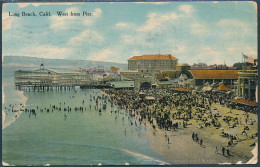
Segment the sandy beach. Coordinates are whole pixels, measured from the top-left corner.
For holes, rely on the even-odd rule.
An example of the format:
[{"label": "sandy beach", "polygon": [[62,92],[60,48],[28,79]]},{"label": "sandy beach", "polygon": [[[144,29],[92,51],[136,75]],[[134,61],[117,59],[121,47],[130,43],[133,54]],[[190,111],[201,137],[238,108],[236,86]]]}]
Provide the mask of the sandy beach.
[{"label": "sandy beach", "polygon": [[[231,156],[223,156],[221,152],[221,148],[222,146],[226,147],[228,139],[220,136],[221,130],[211,127],[204,128],[200,129],[196,127],[200,124],[195,121],[190,121],[191,125],[186,128],[180,128],[175,131],[168,131],[162,130],[156,127],[155,131],[148,123],[148,136],[151,141],[151,148],[156,152],[174,164],[217,164],[228,163],[235,164],[241,161],[245,163],[250,160],[254,155],[250,152],[256,147],[249,147],[252,143],[257,142],[257,138],[251,139],[248,137],[241,138],[241,141],[235,143],[235,145],[230,147],[230,152]],[[198,143],[192,140],[192,132],[197,133],[199,137],[203,139],[203,143],[202,146]],[[218,109],[222,109],[222,114],[228,114],[229,109],[225,109],[221,106],[216,104],[213,106]],[[252,130],[252,134],[247,134],[249,136],[257,132],[257,123],[256,125],[251,126]],[[243,116],[244,111],[236,110],[232,110],[232,112]],[[170,145],[165,137],[165,132],[169,137]],[[215,153],[215,146],[218,146],[218,154]],[[249,116],[257,119],[257,115],[253,114]],[[226,128],[230,131],[233,130]]]},{"label": "sandy beach", "polygon": [[[239,163],[256,162],[254,161],[250,161],[254,156],[251,151],[256,148],[258,139],[257,135],[258,129],[258,118],[257,114],[241,110],[228,108],[224,104],[216,103],[212,103],[208,109],[203,112],[203,117],[199,117],[198,108],[194,107],[189,110],[192,113],[193,117],[184,122],[183,118],[171,116],[181,110],[180,106],[178,107],[173,107],[173,105],[164,106],[164,110],[168,111],[171,117],[169,118],[172,122],[172,124],[179,124],[177,128],[172,128],[165,130],[168,128],[159,128],[159,124],[155,118],[151,123],[146,119],[146,124],[148,133],[147,137],[151,142],[150,144],[152,149],[173,164],[235,164]],[[119,94],[113,92],[114,99],[121,99],[119,103],[127,105],[130,103],[130,111],[132,104],[136,104],[133,101],[135,94],[131,91],[119,91],[122,97],[117,97]],[[160,111],[163,104],[157,103],[147,106],[146,111]],[[212,118],[212,115],[217,118],[218,122],[217,126],[210,125],[206,126],[204,120]],[[136,120],[140,120],[140,115],[136,116],[133,113],[132,115]],[[192,138],[193,133],[198,136],[198,141]],[[225,148],[224,152],[222,152],[222,148]],[[226,151],[228,147],[229,152]],[[143,110],[145,107],[138,111]]]}]

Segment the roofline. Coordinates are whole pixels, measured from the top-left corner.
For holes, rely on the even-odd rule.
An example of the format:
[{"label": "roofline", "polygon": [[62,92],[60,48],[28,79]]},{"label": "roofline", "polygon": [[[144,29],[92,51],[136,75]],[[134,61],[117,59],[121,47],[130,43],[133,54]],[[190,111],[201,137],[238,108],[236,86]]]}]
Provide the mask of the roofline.
[{"label": "roofline", "polygon": [[[177,57],[171,54],[143,54],[145,55],[134,56],[128,59],[128,61],[134,57],[138,57],[149,56],[160,56],[158,55],[165,56],[171,56],[175,58],[173,59],[170,60],[178,60],[178,58],[176,58]],[[148,60],[146,59],[132,59],[135,60]],[[150,60],[159,60],[157,59],[147,59]]]},{"label": "roofline", "polygon": [[131,59],[132,60],[180,60],[178,58],[172,59],[133,59],[129,58],[128,61]]},{"label": "roofline", "polygon": [[225,69],[227,70],[223,69],[191,69],[186,71],[190,72],[188,73],[192,73],[191,74],[194,80],[195,79],[221,79],[219,80],[224,79],[238,79],[239,77],[239,76],[236,78],[195,78],[192,72],[190,71],[197,70],[201,70],[216,71],[221,71],[219,70],[228,71],[239,71],[235,69]]},{"label": "roofline", "polygon": [[209,80],[214,79],[218,80],[227,79],[239,79],[237,78],[193,78],[197,80],[202,79]]},{"label": "roofline", "polygon": [[236,69],[191,69],[188,71],[193,70],[206,70],[211,71],[209,70],[214,71],[218,71],[222,70],[229,71],[240,71]]}]

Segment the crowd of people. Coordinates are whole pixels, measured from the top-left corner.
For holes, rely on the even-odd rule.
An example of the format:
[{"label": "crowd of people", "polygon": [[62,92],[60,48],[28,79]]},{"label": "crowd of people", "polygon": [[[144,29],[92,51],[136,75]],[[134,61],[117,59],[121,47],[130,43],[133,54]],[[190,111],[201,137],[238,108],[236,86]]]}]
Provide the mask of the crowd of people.
[{"label": "crowd of people", "polygon": [[[116,104],[122,109],[130,113],[130,116],[142,123],[146,123],[146,120],[154,129],[157,127],[166,131],[175,131],[181,128],[184,129],[190,126],[192,121],[196,121],[199,123],[197,128],[201,129],[209,127],[221,128],[224,121],[231,128],[235,128],[237,125],[242,126],[241,120],[234,114],[231,116],[222,116],[222,112],[212,106],[214,104],[218,104],[223,107],[230,108],[230,114],[233,108],[240,109],[244,109],[246,118],[249,112],[249,111],[255,113],[256,109],[252,110],[246,110],[250,107],[245,106],[241,108],[241,106],[228,100],[234,98],[234,94],[222,92],[183,92],[172,89],[150,89],[136,90],[104,89],[103,91],[110,97],[111,101]],[[228,138],[227,148],[223,148],[225,153],[230,156],[229,147],[233,145],[233,141],[238,139],[237,135],[230,134],[223,132],[221,135]],[[199,139],[197,134],[193,134],[192,139],[202,145],[203,143],[203,139]],[[155,100],[147,100],[144,96],[154,97]],[[244,129],[245,132],[250,129]],[[248,117],[247,120],[251,120]]]},{"label": "crowd of people", "polygon": [[[171,129],[175,130],[182,126],[184,128],[188,126],[188,120],[194,119],[202,122],[199,128],[210,126],[221,127],[219,119],[222,117],[219,111],[211,110],[212,103],[217,103],[228,107],[231,105],[229,99],[233,98],[233,94],[229,94],[218,92],[198,92],[194,93],[188,92],[179,92],[172,89],[148,89],[139,91],[133,90],[126,90],[106,89],[102,90],[111,97],[112,102],[118,105],[123,109],[125,109],[129,112],[131,116],[138,117],[139,122],[143,122],[146,118],[151,125],[157,124],[160,129],[171,130]],[[238,117],[229,117],[227,118],[221,118],[229,124],[234,127],[238,124]],[[150,101],[140,96],[140,91],[147,96],[152,96],[157,100],[153,101]],[[173,108],[175,112],[172,112]]]}]

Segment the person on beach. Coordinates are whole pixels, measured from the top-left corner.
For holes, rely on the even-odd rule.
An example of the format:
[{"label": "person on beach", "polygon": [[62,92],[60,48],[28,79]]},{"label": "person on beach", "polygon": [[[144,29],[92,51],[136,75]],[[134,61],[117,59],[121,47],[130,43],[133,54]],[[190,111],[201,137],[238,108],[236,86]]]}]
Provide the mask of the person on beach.
[{"label": "person on beach", "polygon": [[204,140],[200,139],[200,145],[202,146],[203,141]]},{"label": "person on beach", "polygon": [[225,149],[226,148],[222,147],[222,153],[224,157],[225,155]]},{"label": "person on beach", "polygon": [[215,153],[218,154],[218,148],[219,147],[215,146]]},{"label": "person on beach", "polygon": [[230,146],[227,146],[226,151],[227,151],[227,155],[230,156],[229,147]]}]

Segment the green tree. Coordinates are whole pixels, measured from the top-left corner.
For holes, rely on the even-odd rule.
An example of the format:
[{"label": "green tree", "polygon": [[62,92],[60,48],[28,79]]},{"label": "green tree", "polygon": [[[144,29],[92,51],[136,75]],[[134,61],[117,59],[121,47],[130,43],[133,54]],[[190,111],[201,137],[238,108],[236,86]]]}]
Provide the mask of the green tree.
[{"label": "green tree", "polygon": [[236,63],[232,66],[235,67],[239,70],[242,70],[242,65],[248,66],[252,66],[254,64],[247,62],[242,62],[244,63],[239,62],[237,63]]}]

